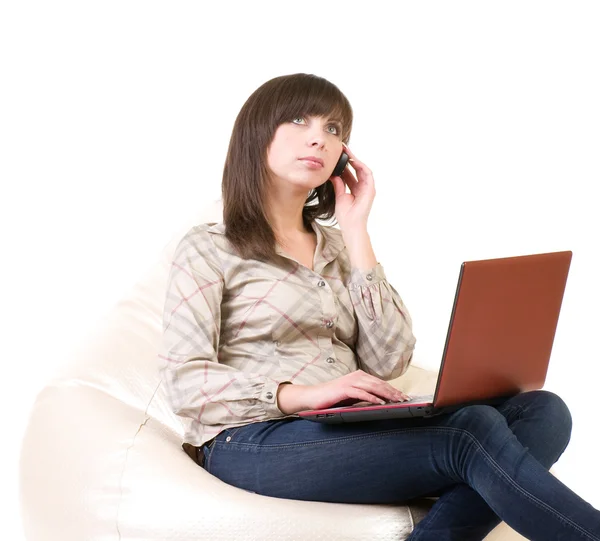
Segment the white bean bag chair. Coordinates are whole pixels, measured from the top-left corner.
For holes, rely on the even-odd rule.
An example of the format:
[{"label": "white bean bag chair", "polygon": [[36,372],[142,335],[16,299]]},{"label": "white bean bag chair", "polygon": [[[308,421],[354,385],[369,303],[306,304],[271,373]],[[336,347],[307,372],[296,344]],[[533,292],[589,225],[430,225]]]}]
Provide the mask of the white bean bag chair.
[{"label": "white bean bag chair", "polygon": [[[226,484],[199,467],[181,448],[183,430],[179,418],[169,410],[158,374],[157,356],[162,334],[162,313],[166,284],[172,256],[179,240],[193,224],[222,221],[221,202],[217,200],[196,217],[183,225],[164,249],[158,262],[118,304],[37,396],[22,443],[20,467],[20,495],[25,538],[30,541],[136,540],[185,541],[245,541],[294,540],[397,541],[405,539],[433,504],[433,499],[425,499],[406,505],[364,505],[298,501],[257,495]],[[436,374],[413,366],[393,383],[409,393],[433,392]],[[523,540],[502,523],[487,539]]]}]

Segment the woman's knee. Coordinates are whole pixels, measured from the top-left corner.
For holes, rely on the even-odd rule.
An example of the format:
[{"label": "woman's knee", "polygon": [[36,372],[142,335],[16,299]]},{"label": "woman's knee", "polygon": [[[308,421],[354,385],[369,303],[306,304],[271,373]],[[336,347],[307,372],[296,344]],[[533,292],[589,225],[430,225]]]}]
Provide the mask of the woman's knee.
[{"label": "woman's knee", "polygon": [[552,432],[556,435],[562,435],[567,442],[570,438],[572,429],[572,417],[568,406],[560,396],[550,391],[544,390],[538,390],[525,393],[529,399],[529,403],[541,407],[544,413],[544,417],[552,427]]},{"label": "woman's knee", "polygon": [[443,454],[447,461],[447,467],[452,479],[468,483],[469,471],[477,462],[476,457],[484,450],[486,454],[494,456],[501,451],[504,447],[514,436],[507,424],[506,418],[497,410],[491,406],[485,405],[471,405],[463,407],[451,414],[445,422],[446,426],[453,429],[453,434],[448,439],[447,453]]},{"label": "woman's knee", "polygon": [[[527,417],[532,408],[536,411],[535,416],[546,426],[545,432],[552,435],[552,439],[560,449],[564,450],[570,441],[572,426],[572,419],[569,409],[564,401],[556,394],[549,391],[539,390],[522,393],[514,403],[521,411],[520,416]],[[462,408],[452,414],[448,419],[447,426],[451,426],[469,434],[469,439],[478,441],[482,444],[494,441],[493,445],[505,443],[514,435],[505,416],[494,407],[487,405],[471,405]]]},{"label": "woman's knee", "polygon": [[452,427],[466,431],[473,437],[481,442],[485,440],[491,435],[496,435],[504,429],[509,430],[505,417],[493,407],[488,405],[471,405],[463,407],[452,414],[449,420]]}]

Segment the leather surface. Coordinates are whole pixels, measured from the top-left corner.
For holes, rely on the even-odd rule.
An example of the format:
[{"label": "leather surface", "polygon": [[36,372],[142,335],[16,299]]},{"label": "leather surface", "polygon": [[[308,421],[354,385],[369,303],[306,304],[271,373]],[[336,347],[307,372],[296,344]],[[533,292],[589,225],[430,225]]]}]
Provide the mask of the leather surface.
[{"label": "leather surface", "polygon": [[[179,239],[193,224],[221,220],[221,202],[215,202],[196,218],[183,223],[162,252],[157,262],[132,290],[76,349],[37,396],[22,444],[20,467],[20,495],[25,534],[28,541],[137,540],[219,541],[320,540],[359,540],[396,541],[405,539],[435,501],[425,499],[406,505],[358,505],[297,501],[260,496],[225,484],[196,465],[181,448],[182,429],[180,421],[167,407],[158,376],[156,358],[161,337],[163,298],[172,254]],[[436,373],[411,366],[406,374],[391,383],[411,394],[425,394],[434,391]],[[503,525],[487,537],[490,541],[523,539]]]}]

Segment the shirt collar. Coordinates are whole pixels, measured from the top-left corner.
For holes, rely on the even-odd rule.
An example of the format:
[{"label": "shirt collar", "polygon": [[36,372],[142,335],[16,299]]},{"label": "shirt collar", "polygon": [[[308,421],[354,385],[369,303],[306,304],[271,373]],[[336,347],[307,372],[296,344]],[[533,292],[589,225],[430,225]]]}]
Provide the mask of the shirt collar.
[{"label": "shirt collar", "polygon": [[[315,254],[315,272],[321,269],[327,264],[334,260],[345,247],[344,241],[339,229],[329,226],[324,226],[314,221],[310,224],[317,237],[317,246]],[[225,224],[222,222],[209,224],[208,232],[225,235]],[[285,255],[284,251],[278,242],[275,249],[278,254]]]},{"label": "shirt collar", "polygon": [[344,241],[339,229],[331,227],[323,226],[314,221],[310,223],[317,236],[317,246],[315,256],[315,272],[319,271],[327,264],[334,260],[345,247]]}]

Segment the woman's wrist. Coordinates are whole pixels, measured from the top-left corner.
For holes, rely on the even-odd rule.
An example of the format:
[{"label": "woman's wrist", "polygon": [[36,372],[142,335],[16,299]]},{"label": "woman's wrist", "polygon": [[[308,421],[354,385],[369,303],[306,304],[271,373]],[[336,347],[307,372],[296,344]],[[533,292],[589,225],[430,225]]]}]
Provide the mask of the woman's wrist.
[{"label": "woman's wrist", "polygon": [[277,405],[280,411],[286,415],[291,414],[311,408],[306,402],[308,385],[298,385],[285,382],[280,384],[279,384],[277,392]]}]

